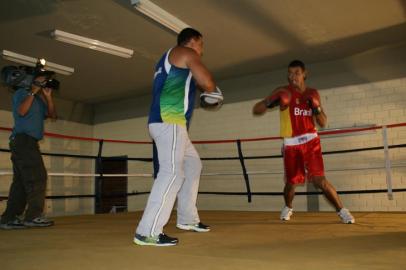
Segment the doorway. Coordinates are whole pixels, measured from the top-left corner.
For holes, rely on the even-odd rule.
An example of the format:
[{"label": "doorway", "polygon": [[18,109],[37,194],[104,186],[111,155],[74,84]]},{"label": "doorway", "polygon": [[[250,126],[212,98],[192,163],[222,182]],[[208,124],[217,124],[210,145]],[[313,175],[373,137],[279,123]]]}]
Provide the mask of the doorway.
[{"label": "doorway", "polygon": [[[127,184],[128,180],[127,176],[111,177],[97,176],[95,183],[95,192],[96,196],[95,205],[95,214],[104,213],[127,212]],[[128,162],[126,156],[121,156],[119,157],[114,157],[102,158],[100,162],[96,161],[96,173],[109,174],[128,174]]]}]

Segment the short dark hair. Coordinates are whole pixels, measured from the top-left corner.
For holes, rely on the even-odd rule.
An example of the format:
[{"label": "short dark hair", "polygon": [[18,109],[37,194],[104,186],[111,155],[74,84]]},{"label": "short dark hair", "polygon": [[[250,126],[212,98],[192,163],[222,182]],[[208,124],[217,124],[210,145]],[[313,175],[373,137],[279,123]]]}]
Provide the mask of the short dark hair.
[{"label": "short dark hair", "polygon": [[177,45],[179,46],[183,46],[189,42],[192,38],[198,39],[202,37],[202,34],[198,31],[192,28],[185,28],[178,34],[177,39]]},{"label": "short dark hair", "polygon": [[295,67],[300,67],[303,71],[306,70],[304,62],[303,62],[300,60],[294,60],[290,62],[288,66],[288,68]]}]

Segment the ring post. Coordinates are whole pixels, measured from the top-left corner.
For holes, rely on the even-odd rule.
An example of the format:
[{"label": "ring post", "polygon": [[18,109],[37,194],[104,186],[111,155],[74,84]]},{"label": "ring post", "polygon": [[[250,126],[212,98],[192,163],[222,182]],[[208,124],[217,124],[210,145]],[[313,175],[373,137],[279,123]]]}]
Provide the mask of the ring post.
[{"label": "ring post", "polygon": [[99,177],[103,177],[102,160],[102,154],[103,142],[104,142],[102,138],[100,141],[99,139],[99,145],[97,159],[97,173],[101,176]]},{"label": "ring post", "polygon": [[238,139],[237,142],[238,153],[240,162],[243,172],[245,182],[246,186],[247,194],[248,198],[248,202],[251,203],[252,199],[252,195],[250,187],[249,177],[247,172],[244,160],[244,157],[242,152],[241,141],[242,140]]},{"label": "ring post", "polygon": [[101,203],[102,197],[101,199],[102,180],[103,176],[102,159],[103,139],[101,139],[99,140],[99,144],[98,153],[96,159],[96,171],[97,177],[96,175],[95,192],[95,213],[99,212],[98,211],[99,206]]},{"label": "ring post", "polygon": [[391,169],[391,164],[389,155],[389,151],[387,133],[387,126],[382,126],[382,133],[384,148],[385,166],[386,172],[387,192],[388,198],[389,200],[393,200],[392,178]]}]

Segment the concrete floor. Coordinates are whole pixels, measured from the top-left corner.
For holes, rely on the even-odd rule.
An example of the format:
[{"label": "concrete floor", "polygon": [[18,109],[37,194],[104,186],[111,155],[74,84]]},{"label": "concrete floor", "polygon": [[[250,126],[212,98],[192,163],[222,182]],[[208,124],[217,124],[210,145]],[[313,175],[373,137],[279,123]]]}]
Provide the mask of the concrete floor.
[{"label": "concrete floor", "polygon": [[55,218],[56,226],[49,228],[14,231],[0,231],[0,270],[51,269],[65,270],[90,269],[120,269],[194,269],[266,269],[289,270],[324,269],[330,270],[357,269],[406,269],[406,213],[354,213],[358,224],[350,225],[340,224],[336,213],[296,213],[290,222],[283,223],[278,220],[279,213],[255,212],[200,212],[202,221],[212,226],[212,231],[208,233],[196,233],[180,231],[175,228],[173,216],[165,231],[168,235],[178,237],[181,243],[175,247],[144,247],[133,245],[132,238],[135,227],[140,217],[140,213],[114,214]]}]

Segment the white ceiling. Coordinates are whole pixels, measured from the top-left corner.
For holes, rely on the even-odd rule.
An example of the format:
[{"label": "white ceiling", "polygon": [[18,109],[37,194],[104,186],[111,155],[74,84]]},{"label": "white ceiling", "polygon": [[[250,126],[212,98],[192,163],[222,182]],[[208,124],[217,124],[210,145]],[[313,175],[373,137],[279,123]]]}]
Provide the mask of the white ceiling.
[{"label": "white ceiling", "polygon": [[[152,1],[203,33],[205,41],[205,54],[203,60],[218,80],[249,74],[279,69],[296,57],[310,63],[322,62],[338,59],[375,48],[390,46],[406,41],[406,0],[398,0],[221,0],[154,0]],[[144,95],[150,92],[154,65],[163,52],[175,44],[176,35],[147,18],[131,7],[130,0],[15,0],[0,2],[0,48],[35,57],[44,57],[49,61],[76,68],[73,76],[58,76],[63,85],[58,94],[60,98],[94,104],[106,101],[117,100]],[[132,49],[136,52],[131,60],[55,41],[49,35],[54,28]],[[0,59],[1,66],[12,63]]]}]

